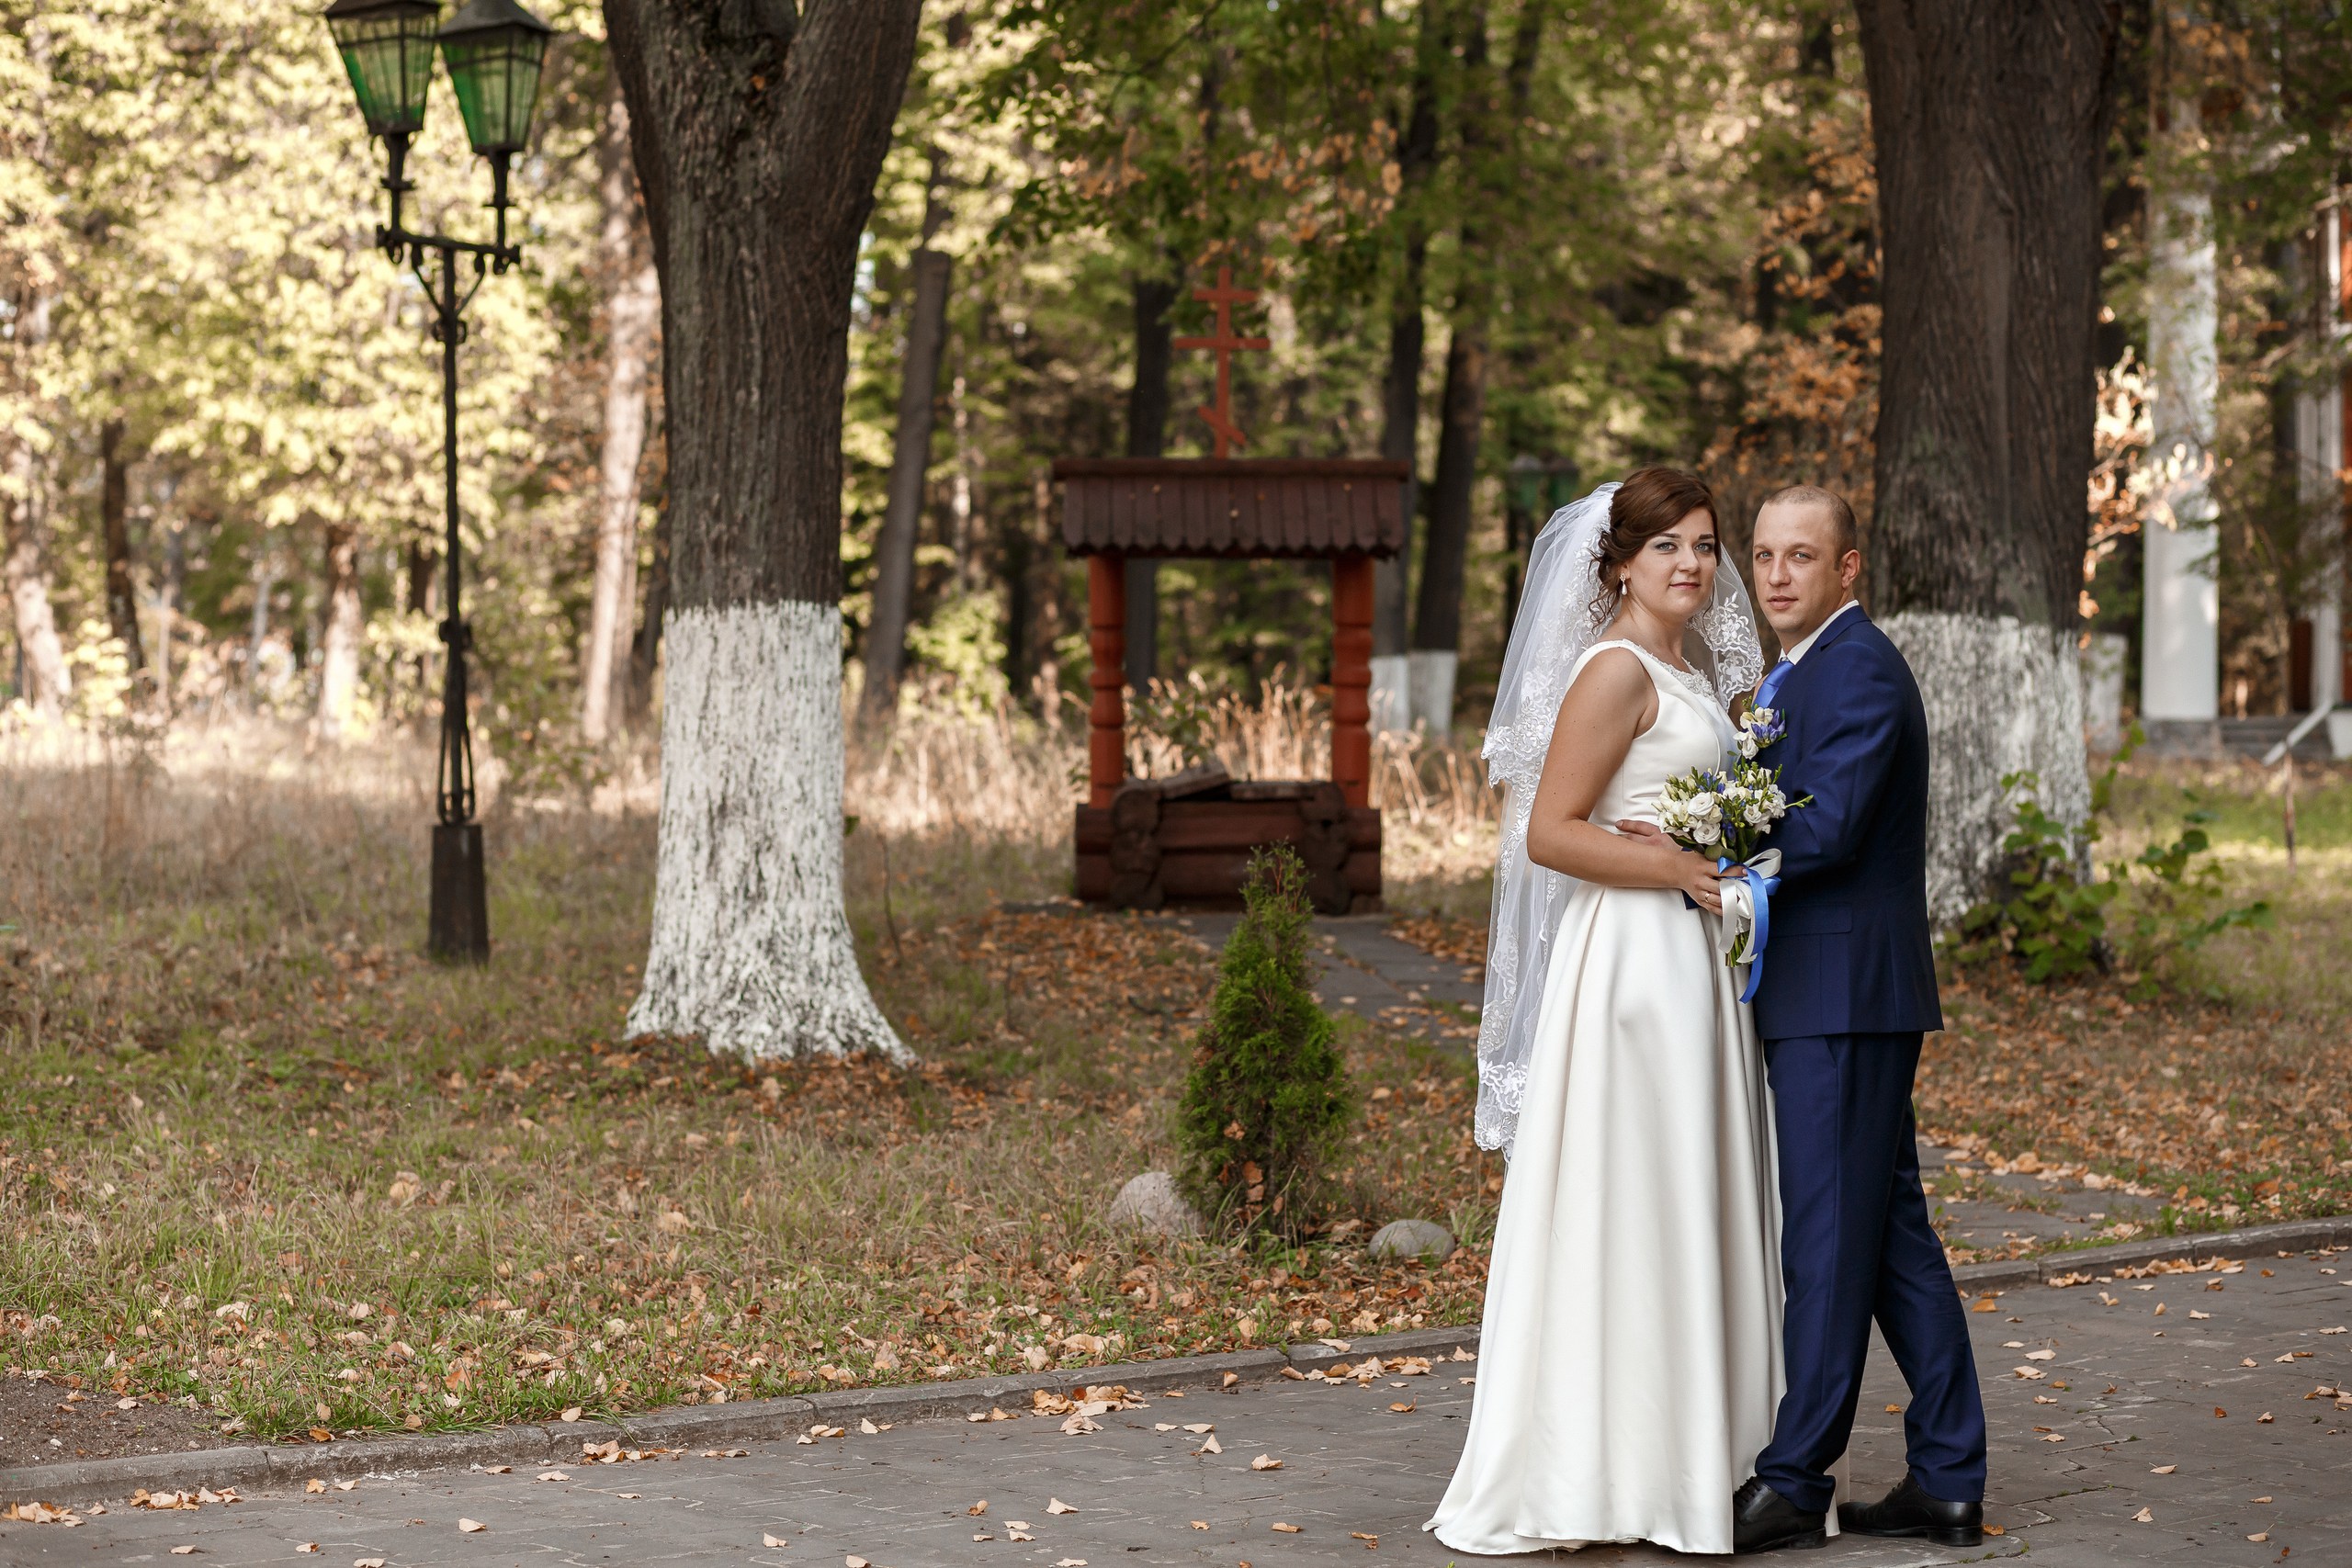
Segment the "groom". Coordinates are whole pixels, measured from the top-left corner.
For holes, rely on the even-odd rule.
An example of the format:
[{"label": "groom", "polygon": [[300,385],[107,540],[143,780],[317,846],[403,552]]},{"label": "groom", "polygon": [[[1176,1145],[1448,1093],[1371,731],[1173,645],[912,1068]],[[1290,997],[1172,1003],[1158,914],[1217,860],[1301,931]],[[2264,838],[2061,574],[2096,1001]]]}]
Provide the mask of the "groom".
[{"label": "groom", "polygon": [[1981,1544],[1986,1432],[1965,1319],[1923,1199],[1910,1099],[1924,1032],[1942,1028],[1924,897],[1928,741],[1921,697],[1903,656],[1850,596],[1861,563],[1853,513],[1827,490],[1797,485],[1774,493],[1758,514],[1752,555],[1758,594],[1786,653],[1759,687],[1758,705],[1784,712],[1787,734],[1766,753],[1790,798],[1814,797],[1778,823],[1769,843],[1781,852],[1782,890],[1771,900],[1770,945],[1754,1010],[1774,1100],[1783,1225],[1785,1393],[1756,1474],[1734,1498],[1736,1550],[1820,1545],[1834,1486],[1826,1470],[1847,1450],[1873,1317],[1913,1393],[1905,1418],[1909,1473],[1883,1501],[1841,1508],[1843,1529],[1871,1536],[1923,1536],[1947,1547]]}]

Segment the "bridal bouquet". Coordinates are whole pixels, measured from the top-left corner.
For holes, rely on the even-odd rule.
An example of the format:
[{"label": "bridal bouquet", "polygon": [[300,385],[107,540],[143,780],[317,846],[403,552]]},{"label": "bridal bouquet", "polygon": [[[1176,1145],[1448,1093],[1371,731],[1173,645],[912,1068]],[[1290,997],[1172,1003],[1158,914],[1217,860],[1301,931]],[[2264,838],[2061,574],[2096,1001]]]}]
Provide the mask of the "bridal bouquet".
[{"label": "bridal bouquet", "polygon": [[1774,824],[1794,807],[1808,804],[1810,798],[1791,803],[1778,784],[1779,770],[1745,758],[1722,769],[1693,769],[1667,781],[1659,805],[1660,826],[1667,835],[1683,847],[1731,862],[1745,863],[1757,852]]},{"label": "bridal bouquet", "polygon": [[1752,709],[1739,721],[1738,760],[1718,769],[1695,768],[1666,781],[1658,806],[1661,830],[1681,847],[1716,857],[1719,870],[1738,863],[1749,868],[1747,877],[1724,882],[1723,944],[1727,965],[1753,964],[1741,1000],[1751,1000],[1760,975],[1760,962],[1769,935],[1769,894],[1777,888],[1780,852],[1762,848],[1763,840],[1788,811],[1810,804],[1811,796],[1791,802],[1779,784],[1780,769],[1755,759],[1786,731],[1782,716],[1770,709]]}]

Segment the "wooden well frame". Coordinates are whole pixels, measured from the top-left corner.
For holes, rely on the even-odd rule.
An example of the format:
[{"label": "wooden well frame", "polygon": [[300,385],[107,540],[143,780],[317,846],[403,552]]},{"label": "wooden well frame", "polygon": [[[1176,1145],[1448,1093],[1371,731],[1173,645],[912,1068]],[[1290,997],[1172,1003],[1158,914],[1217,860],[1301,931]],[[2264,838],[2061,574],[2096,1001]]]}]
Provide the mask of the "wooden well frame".
[{"label": "wooden well frame", "polygon": [[[1378,908],[1382,894],[1380,814],[1370,806],[1370,706],[1374,562],[1402,547],[1407,464],[1357,459],[1063,459],[1054,470],[1064,490],[1063,529],[1067,547],[1088,559],[1089,645],[1091,657],[1088,800],[1075,809],[1076,891],[1081,899],[1124,908],[1237,906],[1250,853],[1266,843],[1290,842],[1307,863],[1314,903],[1327,914]],[[1212,768],[1161,780],[1127,779],[1125,767],[1125,562],[1128,558],[1329,558],[1332,569],[1331,771],[1327,781],[1232,781]]]}]

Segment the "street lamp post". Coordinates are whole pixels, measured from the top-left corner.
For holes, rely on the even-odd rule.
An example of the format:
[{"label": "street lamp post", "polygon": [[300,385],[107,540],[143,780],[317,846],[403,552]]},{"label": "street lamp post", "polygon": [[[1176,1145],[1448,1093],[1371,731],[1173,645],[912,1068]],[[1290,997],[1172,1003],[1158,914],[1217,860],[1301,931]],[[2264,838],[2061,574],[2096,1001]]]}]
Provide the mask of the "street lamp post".
[{"label": "street lamp post", "polygon": [[[507,243],[508,176],[512,159],[526,143],[550,28],[512,0],[472,0],[442,26],[438,0],[335,0],[323,13],[370,133],[387,143],[390,221],[376,228],[375,243],[395,265],[408,265],[434,306],[433,337],[442,347],[445,476],[447,605],[439,634],[447,649],[436,776],[437,819],[433,839],[429,949],[436,958],[486,963],[489,946],[481,828],[475,819],[476,783],[470,741],[466,664],[471,632],[461,613],[458,436],[458,350],[467,334],[464,310],[488,273],[502,274],[521,261],[520,246]],[[406,160],[412,139],[422,130],[436,43],[450,77],[473,152],[491,161],[495,240],[488,243],[411,231],[402,222]],[[470,259],[471,281],[460,287],[461,257]],[[437,278],[428,275],[428,256],[438,260]]]}]

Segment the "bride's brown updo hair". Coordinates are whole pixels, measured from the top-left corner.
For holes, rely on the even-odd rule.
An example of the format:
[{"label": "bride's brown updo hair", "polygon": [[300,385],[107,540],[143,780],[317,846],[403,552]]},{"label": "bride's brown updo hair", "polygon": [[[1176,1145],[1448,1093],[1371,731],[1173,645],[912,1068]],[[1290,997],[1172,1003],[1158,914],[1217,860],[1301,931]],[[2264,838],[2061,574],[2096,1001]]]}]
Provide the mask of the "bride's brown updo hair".
[{"label": "bride's brown updo hair", "polygon": [[1693,510],[1704,510],[1720,531],[1714,499],[1709,487],[1695,475],[1669,467],[1646,467],[1628,476],[1611,498],[1608,525],[1595,547],[1599,585],[1591,612],[1597,625],[1604,625],[1615,615],[1623,569],[1651,539],[1675,526]]}]

